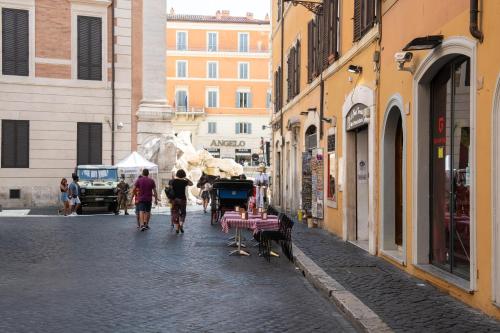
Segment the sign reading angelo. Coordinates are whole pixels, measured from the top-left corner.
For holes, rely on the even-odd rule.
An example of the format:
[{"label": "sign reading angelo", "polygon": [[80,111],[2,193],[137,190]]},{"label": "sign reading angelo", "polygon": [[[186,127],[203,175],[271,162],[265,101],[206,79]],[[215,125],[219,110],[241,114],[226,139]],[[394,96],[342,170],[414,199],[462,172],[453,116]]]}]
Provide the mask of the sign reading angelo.
[{"label": "sign reading angelo", "polygon": [[215,147],[244,147],[246,146],[246,142],[245,141],[229,140],[212,140],[210,146]]},{"label": "sign reading angelo", "polygon": [[369,109],[366,105],[362,104],[355,104],[348,113],[346,117],[346,131],[350,131],[363,126],[369,123],[370,113]]}]

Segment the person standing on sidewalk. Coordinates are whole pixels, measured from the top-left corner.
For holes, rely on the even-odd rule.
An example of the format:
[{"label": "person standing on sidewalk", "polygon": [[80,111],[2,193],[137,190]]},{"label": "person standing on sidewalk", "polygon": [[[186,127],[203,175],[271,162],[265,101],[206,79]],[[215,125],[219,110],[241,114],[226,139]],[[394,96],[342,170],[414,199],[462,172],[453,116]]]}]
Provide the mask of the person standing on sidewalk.
[{"label": "person standing on sidewalk", "polygon": [[128,193],[130,188],[129,184],[125,181],[125,175],[123,174],[122,173],[121,178],[119,184],[117,185],[118,195],[118,208],[115,214],[119,216],[119,213],[123,206],[125,216],[126,215],[129,215],[128,210]]},{"label": "person standing on sidewalk", "polygon": [[149,222],[151,214],[152,200],[154,195],[156,206],[158,203],[158,197],[155,183],[153,179],[149,178],[149,169],[144,169],[142,173],[142,177],[137,180],[134,186],[133,192],[138,188],[139,192],[139,205],[140,231],[144,231],[149,229]]},{"label": "person standing on sidewalk", "polygon": [[186,174],[184,170],[181,169],[177,171],[175,179],[171,181],[170,185],[173,190],[173,198],[171,199],[172,205],[172,222],[175,226],[177,235],[179,232],[184,233],[184,229],[183,227],[185,222],[186,214],[187,197],[186,196],[186,188],[193,185],[192,181],[186,178]]},{"label": "person standing on sidewalk", "polygon": [[68,194],[69,188],[66,178],[62,178],[60,185],[60,199],[63,205],[63,207],[62,211],[64,215],[65,216],[66,216],[70,213],[69,196]]},{"label": "person standing on sidewalk", "polygon": [[69,185],[69,197],[71,208],[71,214],[69,215],[75,216],[80,208],[81,202],[79,198],[80,190],[78,183],[79,178],[78,177],[74,172],[72,175],[73,182]]}]

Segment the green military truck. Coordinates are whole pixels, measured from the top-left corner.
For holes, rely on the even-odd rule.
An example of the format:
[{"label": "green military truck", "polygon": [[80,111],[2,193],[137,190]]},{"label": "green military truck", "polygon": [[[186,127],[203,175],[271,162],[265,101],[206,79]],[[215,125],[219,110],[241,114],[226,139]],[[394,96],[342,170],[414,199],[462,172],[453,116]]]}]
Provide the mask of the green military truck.
[{"label": "green military truck", "polygon": [[116,213],[118,209],[117,186],[119,181],[117,168],[113,166],[97,165],[80,165],[75,168],[75,174],[79,177],[80,197],[81,205],[78,214],[82,213],[83,209],[88,208],[100,208],[105,209],[110,212]]}]

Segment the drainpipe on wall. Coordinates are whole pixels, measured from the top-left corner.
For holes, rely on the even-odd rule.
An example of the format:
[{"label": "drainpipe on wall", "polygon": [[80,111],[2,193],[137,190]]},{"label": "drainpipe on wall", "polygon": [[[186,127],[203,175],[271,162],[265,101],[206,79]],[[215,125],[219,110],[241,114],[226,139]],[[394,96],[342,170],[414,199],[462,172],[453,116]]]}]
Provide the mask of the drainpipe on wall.
[{"label": "drainpipe on wall", "polygon": [[471,0],[470,3],[470,24],[469,29],[471,34],[474,38],[478,39],[480,43],[482,43],[484,38],[484,34],[483,33],[479,28],[478,22],[479,16],[479,0]]},{"label": "drainpipe on wall", "polygon": [[112,102],[111,109],[112,107],[111,128],[111,164],[114,165],[115,163],[115,37],[114,39],[115,31],[115,2],[116,1],[112,0],[111,4],[112,8],[111,16],[112,22],[111,34],[112,42],[111,50],[112,56],[111,70],[112,70],[111,77],[112,75],[111,84]]},{"label": "drainpipe on wall", "polygon": [[283,150],[285,143],[283,131],[284,122],[283,117],[283,91],[284,91],[283,87],[284,65],[284,20],[285,22],[284,12],[285,2],[281,0],[277,1],[282,1],[281,10],[281,44],[280,48],[281,64],[280,92],[280,129],[281,141],[280,168],[279,172],[280,172],[280,189],[279,187],[280,206],[283,206],[284,197],[283,194],[284,193],[283,188],[283,180],[281,177],[284,173],[282,171],[284,167],[284,155]]},{"label": "drainpipe on wall", "polygon": [[[320,140],[322,140],[324,131],[323,129],[324,109],[324,87],[323,70],[320,75],[320,102],[319,119],[320,117],[319,124],[319,132]],[[320,144],[318,141],[318,145]]]}]

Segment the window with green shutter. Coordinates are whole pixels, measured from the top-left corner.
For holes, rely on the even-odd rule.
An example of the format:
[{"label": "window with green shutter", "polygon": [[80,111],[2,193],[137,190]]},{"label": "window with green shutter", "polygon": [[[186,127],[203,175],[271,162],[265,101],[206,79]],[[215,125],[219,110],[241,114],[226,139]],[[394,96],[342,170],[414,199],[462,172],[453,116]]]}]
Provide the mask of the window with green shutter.
[{"label": "window with green shutter", "polygon": [[77,21],[77,30],[78,42],[77,40],[78,76],[78,80],[94,80],[98,81],[102,80],[102,19],[98,17],[78,16]]},{"label": "window with green shutter", "polygon": [[2,74],[4,75],[29,76],[29,11],[16,9],[4,8],[2,10]]},{"label": "window with green shutter", "polygon": [[77,165],[98,164],[102,164],[102,123],[88,123],[79,122],[77,125]]},{"label": "window with green shutter", "polygon": [[29,121],[21,120],[2,120],[2,132],[1,155],[1,168],[29,168]]}]

